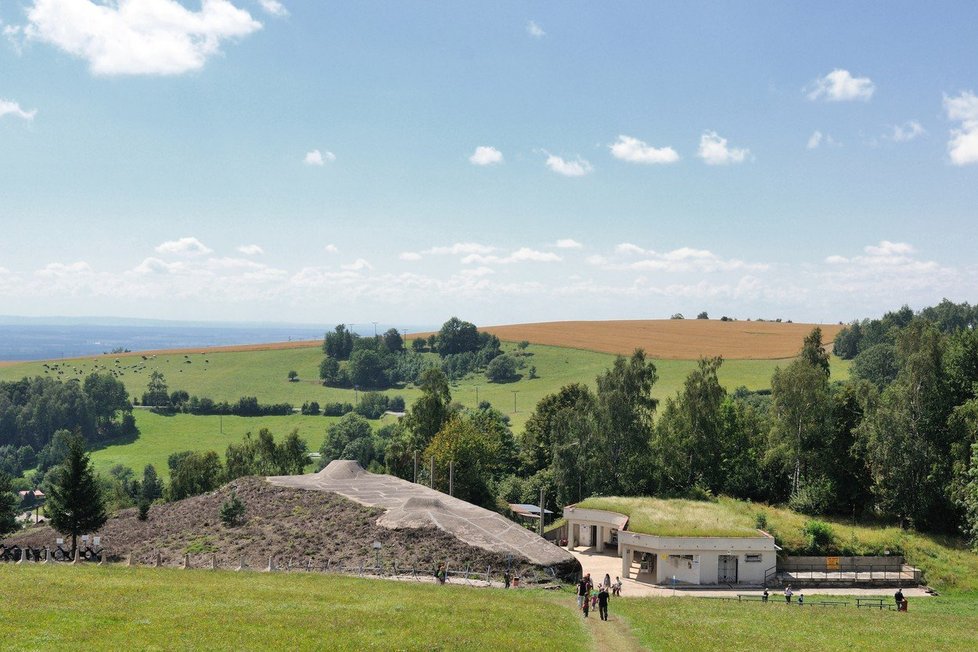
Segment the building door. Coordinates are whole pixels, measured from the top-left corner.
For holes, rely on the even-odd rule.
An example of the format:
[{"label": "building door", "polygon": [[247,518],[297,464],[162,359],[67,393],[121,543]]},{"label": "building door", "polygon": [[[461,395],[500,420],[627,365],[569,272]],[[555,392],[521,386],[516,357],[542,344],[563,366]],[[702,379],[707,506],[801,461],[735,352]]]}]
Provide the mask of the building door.
[{"label": "building door", "polygon": [[718,562],[718,583],[723,583],[730,584],[737,583],[737,576],[738,556],[734,555],[719,555]]}]

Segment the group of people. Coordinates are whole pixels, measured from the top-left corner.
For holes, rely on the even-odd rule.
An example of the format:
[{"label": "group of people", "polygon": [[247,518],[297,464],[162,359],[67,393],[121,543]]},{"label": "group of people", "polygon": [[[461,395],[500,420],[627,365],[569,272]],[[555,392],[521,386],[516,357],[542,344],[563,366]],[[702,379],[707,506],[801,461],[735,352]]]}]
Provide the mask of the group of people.
[{"label": "group of people", "polygon": [[581,609],[585,618],[589,617],[589,612],[595,608],[599,610],[601,620],[608,621],[608,607],[610,595],[621,596],[621,581],[618,576],[612,584],[610,575],[606,574],[602,582],[595,586],[591,578],[590,573],[586,573],[577,584],[577,594],[578,608]]}]

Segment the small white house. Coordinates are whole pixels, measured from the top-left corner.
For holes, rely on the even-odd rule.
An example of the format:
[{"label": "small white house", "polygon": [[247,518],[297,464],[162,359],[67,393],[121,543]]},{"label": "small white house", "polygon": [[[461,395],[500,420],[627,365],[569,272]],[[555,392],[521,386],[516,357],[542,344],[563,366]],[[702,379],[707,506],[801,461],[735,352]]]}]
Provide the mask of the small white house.
[{"label": "small white house", "polygon": [[608,546],[615,546],[622,559],[622,576],[662,585],[678,584],[711,585],[737,584],[748,585],[763,585],[767,575],[774,575],[777,549],[773,536],[758,529],[757,535],[740,537],[668,536],[627,531],[627,516],[613,512],[569,506],[564,508],[564,516],[567,522],[567,539],[568,551],[579,545],[593,546],[600,553]]}]

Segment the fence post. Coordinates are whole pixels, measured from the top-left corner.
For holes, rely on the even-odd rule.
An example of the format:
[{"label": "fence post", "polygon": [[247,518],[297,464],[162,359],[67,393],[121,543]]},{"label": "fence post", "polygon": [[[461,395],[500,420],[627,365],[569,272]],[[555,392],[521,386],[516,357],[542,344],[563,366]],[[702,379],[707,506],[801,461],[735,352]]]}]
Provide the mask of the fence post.
[{"label": "fence post", "polygon": [[183,569],[186,570],[190,568],[190,553],[185,553],[185,555],[183,565]]}]

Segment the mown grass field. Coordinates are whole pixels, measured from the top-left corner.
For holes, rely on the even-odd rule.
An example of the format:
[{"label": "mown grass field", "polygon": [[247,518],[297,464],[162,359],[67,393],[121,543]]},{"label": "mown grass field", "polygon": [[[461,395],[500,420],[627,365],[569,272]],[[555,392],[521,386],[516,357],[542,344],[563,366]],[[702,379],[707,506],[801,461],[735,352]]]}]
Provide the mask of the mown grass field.
[{"label": "mown grass field", "polygon": [[[803,529],[810,517],[787,509],[722,497],[713,502],[631,497],[596,497],[580,502],[581,507],[607,510],[630,515],[628,530],[668,536],[749,536],[756,526],[758,514],[763,514],[767,522],[767,531],[774,535],[787,554],[805,554],[806,541]],[[835,553],[845,555],[873,555],[904,554],[908,563],[923,569],[925,583],[941,590],[950,589],[960,591],[978,592],[978,556],[968,550],[960,538],[918,533],[887,525],[854,522],[850,519],[834,517],[818,517],[831,526],[834,538],[833,549]]]},{"label": "mown grass field", "polygon": [[[114,465],[119,464],[132,468],[140,475],[145,464],[153,464],[159,474],[166,479],[170,475],[166,460],[174,452],[189,450],[203,451],[214,450],[222,456],[230,443],[240,443],[247,432],[256,435],[261,428],[269,428],[278,442],[295,428],[312,451],[318,451],[323,442],[329,424],[339,421],[339,417],[311,416],[300,415],[256,417],[174,415],[165,417],[146,410],[135,410],[135,416],[140,435],[132,441],[109,442],[94,449],[91,458],[97,472],[104,474]],[[369,422],[377,429],[394,417]]]},{"label": "mown grass field", "polygon": [[[660,598],[622,599],[612,603],[611,612],[621,615],[642,646],[650,650],[763,650],[801,652],[818,651],[911,649],[918,650],[975,650],[978,627],[978,604],[974,593],[932,598],[911,599],[908,613],[842,607],[789,606],[776,601],[769,603],[744,603],[694,598]],[[892,593],[884,592],[887,601],[892,600]]]},{"label": "mown grass field", "polygon": [[510,591],[362,579],[312,573],[272,574],[115,567],[40,567],[0,565],[0,582],[7,598],[0,603],[0,650],[92,649],[97,650],[321,650],[588,650],[590,639],[573,612],[540,591]]},{"label": "mown grass field", "polygon": [[[611,623],[598,622],[596,613],[587,624],[578,616],[572,591],[505,590],[374,580],[313,573],[266,574],[254,572],[107,567],[0,565],[0,584],[17,599],[0,602],[0,650],[96,649],[166,649],[495,650],[598,650],[602,639],[616,638],[648,650],[880,650],[885,649],[972,650],[978,625],[978,601],[975,593],[959,593],[911,600],[909,612],[810,606],[788,606],[775,600],[767,604],[696,598],[624,598],[611,600]],[[620,636],[608,637],[602,627]]]}]

